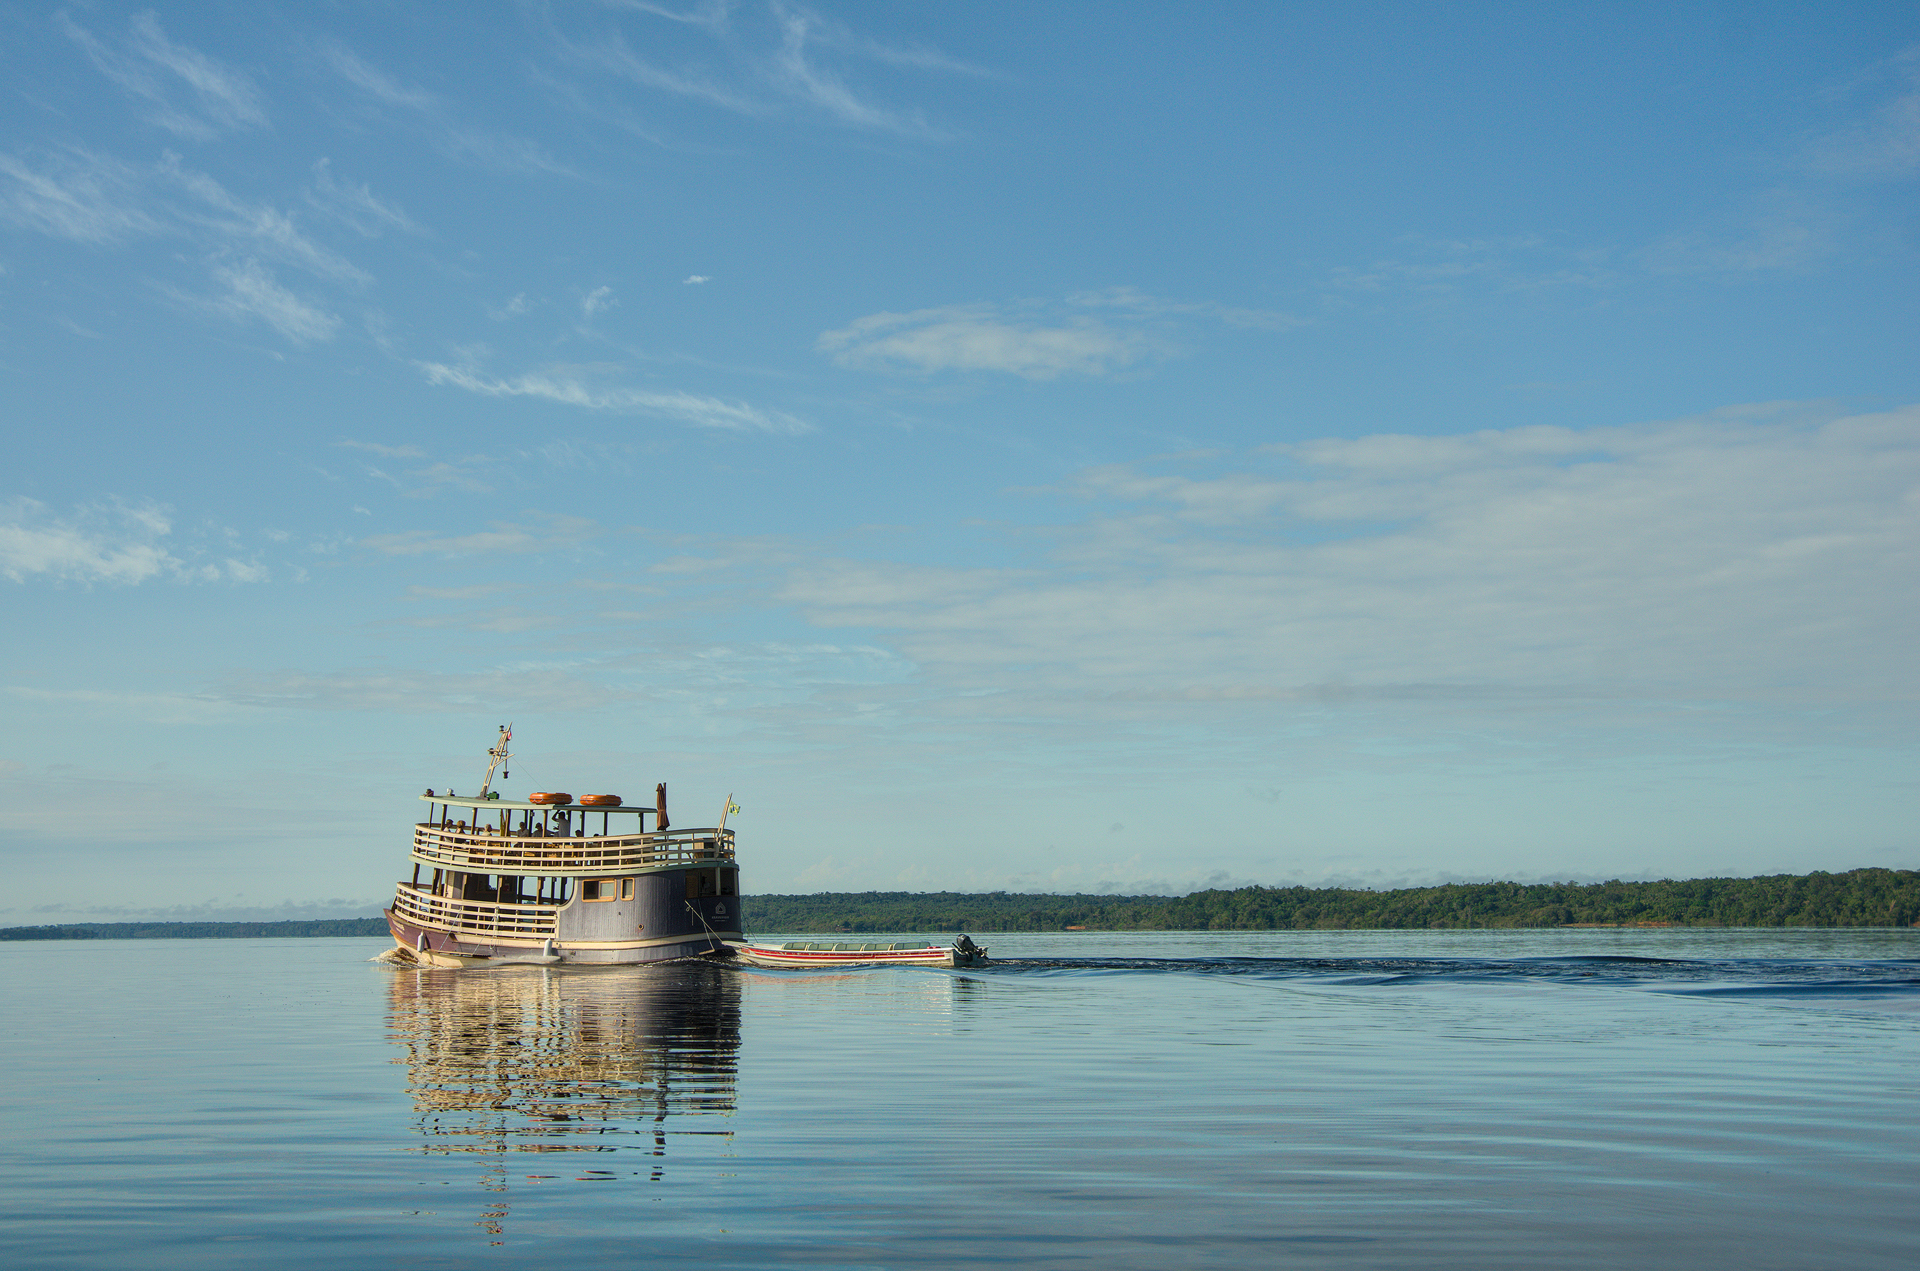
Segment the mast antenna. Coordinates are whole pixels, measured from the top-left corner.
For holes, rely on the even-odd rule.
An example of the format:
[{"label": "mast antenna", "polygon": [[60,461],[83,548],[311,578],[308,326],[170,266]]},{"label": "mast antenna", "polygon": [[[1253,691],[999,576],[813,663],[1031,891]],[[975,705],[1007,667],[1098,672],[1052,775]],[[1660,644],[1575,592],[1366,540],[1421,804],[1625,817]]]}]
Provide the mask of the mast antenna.
[{"label": "mast antenna", "polygon": [[[489,790],[495,771],[511,757],[508,747],[512,735],[510,723],[499,727],[499,735],[496,745],[488,751],[490,763],[478,797],[483,800],[488,798]],[[503,780],[507,774],[504,770],[502,774]]]}]

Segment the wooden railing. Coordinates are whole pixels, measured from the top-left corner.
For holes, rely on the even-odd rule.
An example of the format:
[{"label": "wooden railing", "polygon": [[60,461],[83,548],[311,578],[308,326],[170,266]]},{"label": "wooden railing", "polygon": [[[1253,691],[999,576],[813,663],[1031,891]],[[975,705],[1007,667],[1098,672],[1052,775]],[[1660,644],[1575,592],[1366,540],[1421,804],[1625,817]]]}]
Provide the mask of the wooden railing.
[{"label": "wooden railing", "polygon": [[452,899],[434,895],[428,890],[402,881],[397,888],[393,910],[396,915],[422,925],[463,935],[496,937],[543,938],[554,935],[558,905],[508,904]]},{"label": "wooden railing", "polygon": [[637,835],[566,838],[491,833],[484,829],[445,828],[435,823],[422,823],[415,826],[412,858],[418,862],[465,872],[527,876],[581,874],[673,868],[731,862],[734,858],[734,833],[727,829],[692,829]]}]

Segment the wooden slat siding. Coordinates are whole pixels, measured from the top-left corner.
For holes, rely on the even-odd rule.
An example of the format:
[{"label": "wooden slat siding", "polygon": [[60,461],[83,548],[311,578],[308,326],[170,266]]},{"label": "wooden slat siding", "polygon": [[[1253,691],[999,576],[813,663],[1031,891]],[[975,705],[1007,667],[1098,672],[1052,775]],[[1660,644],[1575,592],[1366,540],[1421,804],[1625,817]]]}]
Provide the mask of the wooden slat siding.
[{"label": "wooden slat siding", "polygon": [[492,936],[547,937],[555,934],[555,919],[559,906],[508,904],[461,900],[435,896],[424,890],[417,891],[407,882],[397,887],[393,912],[418,924],[453,933]]},{"label": "wooden slat siding", "polygon": [[412,858],[422,863],[463,872],[528,876],[606,873],[722,865],[734,862],[733,831],[698,830],[672,831],[662,834],[569,838],[488,834],[446,829],[423,823],[415,826]]}]

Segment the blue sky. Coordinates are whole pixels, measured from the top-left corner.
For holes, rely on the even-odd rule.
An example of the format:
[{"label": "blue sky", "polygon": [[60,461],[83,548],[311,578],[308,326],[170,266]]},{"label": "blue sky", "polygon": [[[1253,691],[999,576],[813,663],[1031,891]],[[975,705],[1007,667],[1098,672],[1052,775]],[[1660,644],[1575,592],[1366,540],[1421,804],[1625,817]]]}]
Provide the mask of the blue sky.
[{"label": "blue sky", "polygon": [[6,6],[0,20],[0,396],[8,456],[0,513],[7,921],[370,911],[397,876],[418,790],[477,785],[496,723],[516,723],[512,793],[671,790],[677,822],[709,822],[732,791],[749,889],[1185,890],[1203,884],[1689,876],[1920,865],[1914,834],[1920,501],[1920,11],[1908,4],[1672,6],[689,4]]}]

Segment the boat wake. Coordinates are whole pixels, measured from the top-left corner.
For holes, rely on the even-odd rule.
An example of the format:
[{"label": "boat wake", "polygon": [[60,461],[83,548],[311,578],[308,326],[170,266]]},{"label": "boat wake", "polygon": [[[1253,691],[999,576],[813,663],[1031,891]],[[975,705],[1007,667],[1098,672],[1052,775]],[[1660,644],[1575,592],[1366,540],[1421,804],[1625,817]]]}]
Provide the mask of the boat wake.
[{"label": "boat wake", "polygon": [[1777,959],[1671,959],[1609,955],[1504,959],[1216,957],[1176,958],[997,958],[988,973],[996,976],[1073,977],[1128,975],[1184,975],[1347,988],[1429,985],[1556,985],[1621,988],[1675,994],[1857,1004],[1879,1001],[1895,1009],[1920,1010],[1920,959],[1855,960]]}]

